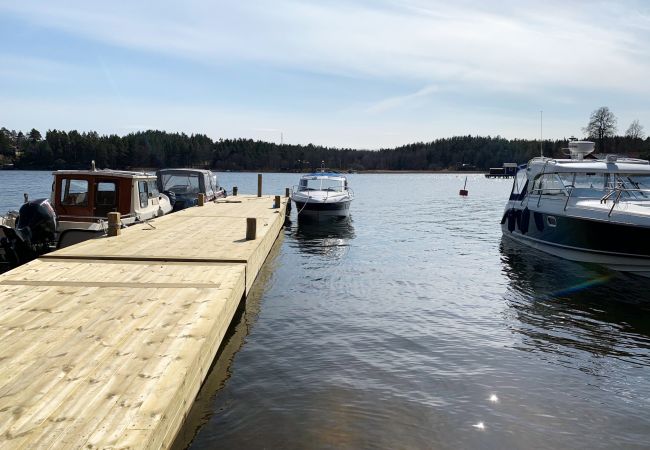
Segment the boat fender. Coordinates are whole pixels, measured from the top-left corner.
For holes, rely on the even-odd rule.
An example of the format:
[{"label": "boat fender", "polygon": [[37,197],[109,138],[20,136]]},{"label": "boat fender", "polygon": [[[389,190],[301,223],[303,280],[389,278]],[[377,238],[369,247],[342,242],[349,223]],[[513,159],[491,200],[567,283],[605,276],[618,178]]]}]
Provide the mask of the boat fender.
[{"label": "boat fender", "polygon": [[542,231],[544,230],[544,225],[543,214],[539,212],[533,212],[534,220],[537,230],[541,232]]},{"label": "boat fender", "polygon": [[508,229],[511,233],[515,230],[516,222],[516,215],[514,209],[510,209],[507,214],[508,214]]},{"label": "boat fender", "polygon": [[508,211],[504,212],[504,213],[500,223],[501,225],[505,224],[506,221],[508,217]]},{"label": "boat fender", "polygon": [[519,223],[519,227],[522,234],[526,234],[528,232],[530,219],[530,212],[528,208],[526,207],[521,213],[521,218]]},{"label": "boat fender", "polygon": [[517,209],[516,208],[514,212],[515,218],[516,228],[520,230],[521,230],[521,220],[522,214],[521,210]]}]

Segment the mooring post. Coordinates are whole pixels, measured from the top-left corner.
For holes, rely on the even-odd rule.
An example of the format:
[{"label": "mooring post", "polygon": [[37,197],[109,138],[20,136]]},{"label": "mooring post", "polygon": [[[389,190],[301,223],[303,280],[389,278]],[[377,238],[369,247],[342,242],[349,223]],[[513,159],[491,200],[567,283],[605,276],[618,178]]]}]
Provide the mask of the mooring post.
[{"label": "mooring post", "polygon": [[260,197],[262,196],[262,174],[260,173],[258,173],[258,181],[257,192],[257,196]]},{"label": "mooring post", "polygon": [[278,195],[277,194],[274,198],[274,209],[276,209],[280,208],[281,197]]},{"label": "mooring post", "polygon": [[199,193],[198,196],[198,206],[204,206],[205,202],[205,194],[203,193]]},{"label": "mooring post", "polygon": [[255,218],[247,218],[246,221],[247,221],[246,234],[246,240],[255,240],[256,238],[256,227],[257,219]]},{"label": "mooring post", "polygon": [[290,189],[291,188],[287,187],[285,189],[285,197],[288,197],[286,198],[290,197]]},{"label": "mooring post", "polygon": [[237,186],[233,186],[232,193],[233,196],[237,196],[238,194],[238,188]]},{"label": "mooring post", "polygon": [[109,212],[107,217],[108,221],[108,228],[107,232],[108,236],[119,236],[121,229],[121,216],[119,212]]}]

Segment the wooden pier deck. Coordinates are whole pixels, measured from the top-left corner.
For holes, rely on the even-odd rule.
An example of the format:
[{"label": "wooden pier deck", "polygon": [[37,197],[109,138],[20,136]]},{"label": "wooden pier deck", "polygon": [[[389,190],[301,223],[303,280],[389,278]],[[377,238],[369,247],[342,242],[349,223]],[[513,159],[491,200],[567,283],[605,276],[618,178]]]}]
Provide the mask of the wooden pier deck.
[{"label": "wooden pier deck", "polygon": [[[168,448],[173,441],[205,377],[241,299],[248,292],[283,225],[287,199],[283,197],[280,209],[272,209],[273,198],[229,197],[242,203],[210,203],[156,219],[151,225],[141,224],[122,230],[121,236],[88,241],[50,254],[0,276],[0,449],[67,448]],[[257,217],[257,239],[246,242],[246,217]]]}]

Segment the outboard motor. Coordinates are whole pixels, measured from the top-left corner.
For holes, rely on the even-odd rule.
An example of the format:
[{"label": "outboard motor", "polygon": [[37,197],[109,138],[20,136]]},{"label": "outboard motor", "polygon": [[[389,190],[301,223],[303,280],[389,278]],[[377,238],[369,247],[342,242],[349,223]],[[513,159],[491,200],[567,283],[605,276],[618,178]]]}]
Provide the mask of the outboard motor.
[{"label": "outboard motor", "polygon": [[23,204],[20,209],[15,229],[6,226],[2,226],[4,237],[0,241],[0,246],[4,249],[7,262],[13,267],[23,264],[47,252],[55,242],[56,222],[56,213],[47,199],[38,199]]}]

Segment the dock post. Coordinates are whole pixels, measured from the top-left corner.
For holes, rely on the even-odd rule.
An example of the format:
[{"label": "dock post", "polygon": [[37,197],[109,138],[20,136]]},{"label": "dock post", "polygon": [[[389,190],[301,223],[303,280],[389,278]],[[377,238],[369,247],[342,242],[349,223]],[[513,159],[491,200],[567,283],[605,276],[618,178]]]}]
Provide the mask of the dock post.
[{"label": "dock post", "polygon": [[246,234],[246,240],[255,240],[256,238],[256,227],[257,219],[255,218],[247,218],[246,221],[247,221]]},{"label": "dock post", "polygon": [[121,217],[119,212],[109,212],[107,217],[108,219],[108,228],[107,232],[108,236],[119,236],[121,228]]},{"label": "dock post", "polygon": [[277,194],[274,198],[274,209],[276,209],[280,208],[281,197],[278,195]]},{"label": "dock post", "polygon": [[199,193],[198,196],[198,206],[204,206],[205,200],[205,194],[201,193]]},{"label": "dock post", "polygon": [[257,196],[260,197],[262,196],[262,174],[260,173],[258,173],[258,179],[257,192]]},{"label": "dock post", "polygon": [[288,197],[286,198],[290,197],[290,189],[291,188],[287,187],[285,189],[285,197]]},{"label": "dock post", "polygon": [[233,186],[232,193],[233,196],[237,196],[238,194],[238,188],[237,186]]}]

